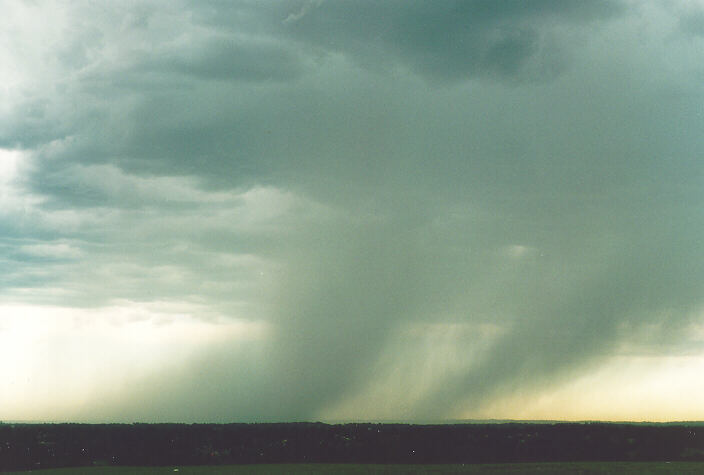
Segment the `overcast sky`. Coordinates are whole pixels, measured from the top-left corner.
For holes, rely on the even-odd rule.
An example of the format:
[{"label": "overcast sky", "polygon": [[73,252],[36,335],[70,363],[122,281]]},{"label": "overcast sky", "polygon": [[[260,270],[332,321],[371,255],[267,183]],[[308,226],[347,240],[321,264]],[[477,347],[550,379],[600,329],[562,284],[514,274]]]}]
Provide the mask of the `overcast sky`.
[{"label": "overcast sky", "polygon": [[704,2],[567,0],[388,1],[41,1],[0,0],[0,420],[229,422],[233,421],[368,420],[435,421],[466,418],[661,420],[704,419],[704,75]]}]

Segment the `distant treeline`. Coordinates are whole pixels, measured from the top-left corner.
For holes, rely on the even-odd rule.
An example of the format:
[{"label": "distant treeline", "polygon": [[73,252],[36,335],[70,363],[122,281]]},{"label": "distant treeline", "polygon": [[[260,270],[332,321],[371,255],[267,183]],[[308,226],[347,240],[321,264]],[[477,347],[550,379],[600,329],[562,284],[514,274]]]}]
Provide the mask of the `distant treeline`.
[{"label": "distant treeline", "polygon": [[367,423],[330,425],[319,423],[238,424],[0,424],[0,470],[10,470],[97,465],[123,465],[127,466],[276,463],[451,463],[485,463],[574,461],[704,461],[704,427],[697,425],[644,425],[587,423],[527,424],[522,423],[434,425],[374,424]]}]

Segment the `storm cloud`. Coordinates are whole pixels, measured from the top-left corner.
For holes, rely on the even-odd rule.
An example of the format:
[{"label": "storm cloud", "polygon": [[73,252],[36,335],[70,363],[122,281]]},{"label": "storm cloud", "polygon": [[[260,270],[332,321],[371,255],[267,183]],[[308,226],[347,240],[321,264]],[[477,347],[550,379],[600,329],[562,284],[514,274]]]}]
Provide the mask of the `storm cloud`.
[{"label": "storm cloud", "polygon": [[[542,1],[388,2],[293,1],[289,2],[145,2],[116,5],[85,2],[3,2],[1,70],[6,79],[0,110],[0,340],[26,342],[6,351],[32,379],[8,378],[0,419],[227,421],[341,419],[441,420],[485,416],[495,402],[558,389],[625,358],[647,355],[653,362],[680,355],[701,356],[704,277],[703,136],[702,7],[691,2]],[[57,355],[48,374],[46,347]],[[21,405],[31,391],[35,413]],[[574,413],[557,408],[553,419]]]}]

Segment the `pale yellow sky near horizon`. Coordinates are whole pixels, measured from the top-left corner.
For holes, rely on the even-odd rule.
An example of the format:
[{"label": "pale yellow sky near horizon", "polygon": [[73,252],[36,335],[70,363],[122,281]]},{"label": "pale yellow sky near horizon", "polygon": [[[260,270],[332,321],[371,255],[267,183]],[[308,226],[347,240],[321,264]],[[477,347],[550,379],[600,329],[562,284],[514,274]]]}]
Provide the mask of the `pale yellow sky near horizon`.
[{"label": "pale yellow sky near horizon", "polygon": [[[159,303],[147,305],[121,301],[108,308],[83,309],[21,304],[0,306],[0,372],[3,376],[3,390],[0,394],[0,420],[66,422],[126,422],[141,421],[139,413],[104,418],[95,410],[103,399],[114,400],[140,380],[187,363],[188,358],[216,343],[235,345],[243,341],[265,341],[269,332],[266,325],[247,321],[199,320],[193,316],[199,311],[190,304]],[[673,356],[617,355],[572,378],[565,378],[544,388],[510,391],[476,409],[470,403],[448,419],[484,419],[660,422],[704,420],[704,409],[700,397],[704,392],[704,353]],[[404,372],[397,361],[380,362],[379,379],[320,412],[318,419],[325,421],[405,420],[413,423],[413,413],[406,410],[414,400],[423,397],[424,388],[419,382],[400,379]],[[408,329],[414,337],[432,346],[435,361],[412,360],[409,365],[426,364],[427,390],[434,384],[432,376],[452,368],[458,355],[455,326],[434,329],[423,325]],[[169,422],[161,418],[144,422]],[[170,422],[199,422],[195,419]],[[233,419],[212,422],[238,422]]]}]

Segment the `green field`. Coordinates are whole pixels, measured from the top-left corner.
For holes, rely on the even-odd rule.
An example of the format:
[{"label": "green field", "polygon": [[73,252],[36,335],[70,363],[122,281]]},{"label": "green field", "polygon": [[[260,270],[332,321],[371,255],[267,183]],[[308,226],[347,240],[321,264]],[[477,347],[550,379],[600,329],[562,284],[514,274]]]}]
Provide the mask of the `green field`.
[{"label": "green field", "polygon": [[97,475],[101,474],[114,475],[132,474],[147,475],[155,474],[202,475],[229,474],[325,474],[329,473],[342,474],[454,474],[461,473],[476,474],[480,473],[503,474],[605,474],[617,473],[638,474],[704,473],[704,463],[688,462],[582,462],[576,463],[487,464],[447,465],[373,465],[351,464],[303,464],[208,466],[177,467],[94,467],[35,470],[27,472],[1,472],[8,474],[20,474],[35,473],[43,475]]}]

